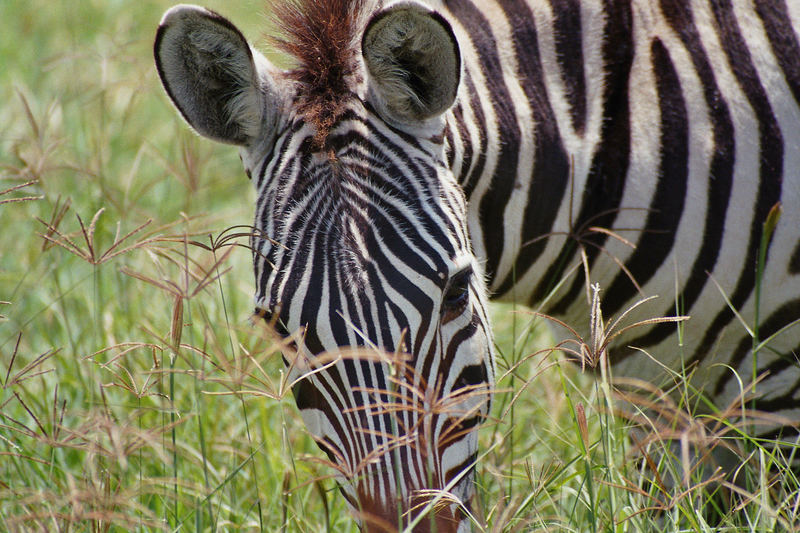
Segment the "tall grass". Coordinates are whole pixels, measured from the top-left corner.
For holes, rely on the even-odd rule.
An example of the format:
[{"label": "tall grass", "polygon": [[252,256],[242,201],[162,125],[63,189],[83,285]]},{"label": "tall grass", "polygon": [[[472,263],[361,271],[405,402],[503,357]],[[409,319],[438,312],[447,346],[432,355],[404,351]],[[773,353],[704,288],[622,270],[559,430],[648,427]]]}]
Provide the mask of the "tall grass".
[{"label": "tall grass", "polygon": [[[271,336],[250,321],[252,277],[246,234],[255,198],[234,150],[199,139],[179,120],[161,90],[152,65],[152,37],[167,2],[25,2],[12,0],[0,3],[0,99],[0,345],[0,529],[12,531],[357,531],[314,442],[307,436],[288,391],[285,371]],[[607,372],[585,373],[553,350],[542,316],[499,304],[494,309],[501,378],[492,418],[482,430],[477,496],[473,506],[477,528],[489,531],[712,531],[789,531],[798,526],[798,482],[781,457],[722,420],[695,416],[683,404],[640,388],[633,404],[670,412],[681,425],[653,421],[651,408],[615,417],[620,403]],[[682,454],[653,436],[658,434],[709,447],[736,439],[750,443],[748,484],[709,483],[715,472],[686,471]],[[207,5],[227,14],[258,42],[266,26],[260,2],[215,3]],[[652,432],[630,439],[631,418]]]}]

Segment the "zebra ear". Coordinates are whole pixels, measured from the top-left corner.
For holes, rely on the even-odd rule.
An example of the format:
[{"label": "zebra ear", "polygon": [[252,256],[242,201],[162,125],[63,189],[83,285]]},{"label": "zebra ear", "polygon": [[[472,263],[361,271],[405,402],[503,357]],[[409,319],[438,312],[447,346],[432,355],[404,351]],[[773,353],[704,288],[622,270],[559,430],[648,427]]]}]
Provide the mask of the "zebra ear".
[{"label": "zebra ear", "polygon": [[158,29],[154,46],[155,61],[162,84],[172,101],[189,124],[200,134],[214,140],[243,146],[249,145],[274,124],[268,112],[277,113],[277,92],[269,72],[271,67],[266,59],[257,52],[253,51],[240,31],[229,21],[216,13],[197,6],[177,5],[166,12]]},{"label": "zebra ear", "polygon": [[374,15],[368,23],[362,39],[362,52],[370,79],[372,96],[379,111],[387,118],[401,123],[412,124],[440,115],[451,107],[456,97],[461,76],[461,59],[457,40],[449,23],[439,14],[415,2],[401,2],[392,5]]}]

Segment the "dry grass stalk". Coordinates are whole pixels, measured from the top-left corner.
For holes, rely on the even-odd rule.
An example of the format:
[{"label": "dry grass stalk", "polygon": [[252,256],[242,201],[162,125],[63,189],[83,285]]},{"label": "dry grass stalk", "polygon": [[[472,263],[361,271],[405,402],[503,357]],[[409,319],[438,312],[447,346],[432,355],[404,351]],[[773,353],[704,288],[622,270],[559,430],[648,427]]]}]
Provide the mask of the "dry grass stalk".
[{"label": "dry grass stalk", "polygon": [[[43,199],[44,195],[38,195],[36,196],[28,196],[8,198],[0,198],[0,205]],[[26,182],[0,191],[0,197],[29,186],[37,184],[39,180],[30,180]]]}]

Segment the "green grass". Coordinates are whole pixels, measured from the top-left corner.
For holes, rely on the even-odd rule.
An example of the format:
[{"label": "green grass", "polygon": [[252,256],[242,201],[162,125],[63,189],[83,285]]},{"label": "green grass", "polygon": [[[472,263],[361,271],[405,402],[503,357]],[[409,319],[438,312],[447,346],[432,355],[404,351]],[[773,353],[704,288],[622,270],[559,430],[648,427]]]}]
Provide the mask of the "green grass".
[{"label": "green grass", "polygon": [[[264,333],[250,323],[252,279],[249,250],[222,239],[227,228],[250,223],[255,196],[233,149],[208,142],[189,132],[163,94],[152,64],[152,37],[167,2],[30,2],[0,1],[0,99],[0,192],[19,187],[0,196],[0,407],[0,529],[12,531],[357,531],[314,442],[307,436],[283,380],[283,366]],[[482,429],[475,516],[486,531],[788,531],[798,526],[798,480],[757,443],[740,436],[753,454],[745,488],[704,485],[699,471],[686,479],[656,440],[648,445],[656,468],[645,468],[629,437],[629,423],[610,414],[620,403],[607,382],[555,357],[543,319],[499,304],[494,308],[501,380],[491,423]],[[259,44],[267,25],[260,2],[238,2],[235,7],[218,0],[207,4],[231,17]],[[710,418],[689,417],[689,427],[712,426]]]}]

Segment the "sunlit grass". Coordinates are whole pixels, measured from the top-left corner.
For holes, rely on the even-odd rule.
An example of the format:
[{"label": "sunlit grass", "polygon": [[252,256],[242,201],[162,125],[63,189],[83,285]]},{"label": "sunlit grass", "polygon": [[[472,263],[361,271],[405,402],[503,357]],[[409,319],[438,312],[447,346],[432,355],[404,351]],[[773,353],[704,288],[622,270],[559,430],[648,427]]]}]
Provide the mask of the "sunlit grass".
[{"label": "sunlit grass", "polygon": [[[0,40],[0,222],[0,529],[15,531],[357,531],[314,442],[306,434],[287,389],[285,370],[270,336],[252,322],[252,272],[247,237],[255,196],[233,148],[214,145],[190,133],[166,100],[152,66],[152,37],[167,2],[36,2],[0,1],[3,29]],[[492,418],[482,430],[477,499],[473,506],[477,527],[492,531],[714,531],[790,531],[798,525],[798,479],[771,449],[723,421],[688,413],[685,404],[665,397],[650,405],[658,392],[639,386],[632,404],[643,408],[615,418],[621,402],[606,374],[585,372],[553,350],[546,319],[521,308],[494,306],[500,377]],[[715,471],[685,473],[683,451],[661,441],[668,431],[707,446],[733,445],[750,452],[745,484],[707,483]],[[260,2],[216,3],[207,4],[227,14],[259,43],[265,25]],[[680,427],[652,419],[651,406],[681,421]],[[645,436],[629,438],[633,419],[645,428]]]}]

